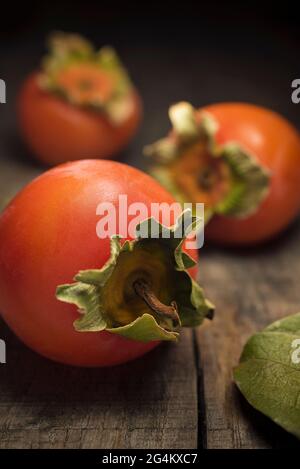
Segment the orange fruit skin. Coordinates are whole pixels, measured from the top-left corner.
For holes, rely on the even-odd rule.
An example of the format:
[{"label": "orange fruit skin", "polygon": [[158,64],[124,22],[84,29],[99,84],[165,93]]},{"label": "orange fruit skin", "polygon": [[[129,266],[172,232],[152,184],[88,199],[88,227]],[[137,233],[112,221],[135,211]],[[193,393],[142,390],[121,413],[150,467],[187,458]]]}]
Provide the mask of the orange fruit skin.
[{"label": "orange fruit skin", "polygon": [[113,157],[127,145],[136,132],[142,116],[142,107],[141,100],[136,90],[133,90],[130,98],[131,110],[127,119],[120,125],[116,126],[109,122],[107,118],[99,113],[74,106],[54,95],[41,89],[38,83],[38,73],[34,73],[27,78],[22,87],[18,99],[18,113],[20,129],[24,139],[35,158],[47,165],[52,166],[65,162],[82,159],[105,159]]},{"label": "orange fruit skin", "polygon": [[[99,239],[96,232],[96,227],[99,220],[96,210],[99,203],[111,203],[119,214],[119,194],[127,194],[129,205],[136,202],[144,203],[150,213],[152,202],[174,204],[174,198],[152,178],[139,170],[118,162],[103,160],[86,160],[64,164],[45,172],[25,187],[13,200],[0,217],[0,309],[2,317],[19,338],[28,346],[40,354],[55,361],[72,365],[90,367],[110,366],[126,362],[141,356],[158,345],[157,341],[146,343],[129,339],[107,332],[77,332],[72,324],[79,316],[76,306],[58,301],[55,294],[58,285],[73,282],[74,275],[80,270],[101,268],[110,257],[110,238]],[[187,251],[196,261],[199,257],[196,250]],[[198,270],[198,265],[189,270],[194,279]],[[130,216],[128,222],[135,217]]]},{"label": "orange fruit skin", "polygon": [[212,114],[220,125],[216,137],[219,144],[231,141],[239,142],[242,146],[255,155],[262,165],[270,170],[271,176],[270,191],[255,213],[244,219],[221,216],[215,216],[207,226],[205,234],[207,240],[226,245],[251,245],[263,242],[273,237],[282,231],[293,221],[300,211],[300,138],[297,129],[279,114],[265,108],[254,105],[242,103],[220,103],[203,108]]}]

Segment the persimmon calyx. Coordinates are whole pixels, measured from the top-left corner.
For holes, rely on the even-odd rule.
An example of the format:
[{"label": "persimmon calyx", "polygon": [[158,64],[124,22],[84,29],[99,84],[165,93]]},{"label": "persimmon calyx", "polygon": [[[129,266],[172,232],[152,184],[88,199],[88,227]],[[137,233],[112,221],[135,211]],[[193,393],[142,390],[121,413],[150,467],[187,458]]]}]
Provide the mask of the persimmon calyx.
[{"label": "persimmon calyx", "polygon": [[218,129],[218,125],[213,116],[206,112],[197,112],[189,103],[181,102],[170,107],[169,114],[173,128],[172,132],[165,138],[145,147],[144,154],[152,158],[151,174],[162,183],[181,202],[204,202],[207,221],[214,213],[229,216],[243,218],[255,213],[269,191],[270,181],[270,172],[258,162],[257,158],[236,142],[231,142],[221,145],[217,144],[215,136]]},{"label": "persimmon calyx", "polygon": [[[211,302],[205,298],[203,290],[187,271],[196,262],[182,249],[188,233],[197,229],[199,221],[186,210],[177,220],[175,225],[169,228],[150,218],[140,223],[136,228],[136,239],[123,242],[117,234],[111,238],[111,256],[102,268],[81,271],[74,277],[75,283],[58,286],[56,296],[58,300],[76,305],[81,316],[74,322],[74,329],[79,332],[93,332],[106,331],[131,339],[145,342],[165,340],[170,341],[178,339],[180,327],[195,327],[201,324],[205,317],[212,318],[214,308]],[[156,237],[149,238],[148,233],[155,233]],[[188,214],[191,223],[186,224]]]},{"label": "persimmon calyx", "polygon": [[75,106],[80,107],[102,113],[115,125],[119,124],[126,120],[132,109],[131,94],[133,87],[127,72],[121,63],[113,47],[106,46],[96,51],[90,42],[78,35],[56,32],[49,37],[49,53],[42,62],[42,69],[39,76],[39,84],[41,88],[58,96]]}]

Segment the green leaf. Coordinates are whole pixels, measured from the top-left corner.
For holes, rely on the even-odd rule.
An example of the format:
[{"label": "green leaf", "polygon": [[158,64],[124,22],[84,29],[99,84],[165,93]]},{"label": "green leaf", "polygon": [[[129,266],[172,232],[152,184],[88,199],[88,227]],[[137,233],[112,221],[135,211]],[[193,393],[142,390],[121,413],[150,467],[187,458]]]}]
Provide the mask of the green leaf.
[{"label": "green leaf", "polygon": [[109,332],[117,334],[130,339],[136,339],[138,336],[138,340],[143,342],[156,341],[163,341],[161,340],[172,341],[177,340],[179,334],[176,332],[166,331],[163,327],[159,326],[157,322],[152,315],[148,314],[144,314],[126,326],[109,329],[107,329]]},{"label": "green leaf", "polygon": [[[54,32],[50,37],[48,43],[49,52],[42,62],[42,71],[39,78],[39,83],[42,88],[56,95],[72,104],[104,114],[110,119],[113,124],[118,125],[128,118],[128,116],[131,111],[131,94],[133,87],[128,74],[125,68],[122,64],[116,52],[112,47],[106,46],[97,51],[89,41],[77,34],[69,34],[61,32]],[[74,96],[67,87],[62,85],[59,78],[61,72],[77,64],[85,64],[87,63],[109,75],[114,83],[114,88],[110,97],[103,101],[95,98],[86,99],[84,103],[75,99]]]},{"label": "green leaf", "polygon": [[99,288],[80,282],[74,284],[58,286],[56,294],[57,299],[77,306],[82,316],[79,319],[75,321],[74,326],[77,331],[100,331],[105,329],[107,325],[102,311],[101,304],[98,300],[99,296]]},{"label": "green leaf", "polygon": [[109,261],[104,265],[102,269],[93,269],[81,271],[76,275],[74,279],[81,282],[97,286],[103,287],[111,275],[116,265],[119,254],[123,251],[128,250],[128,242],[122,247],[119,236],[113,236],[110,241],[111,253]]},{"label": "green leaf", "polygon": [[170,107],[169,112],[169,116],[177,136],[183,141],[189,142],[195,139],[199,136],[199,128],[195,116],[194,109],[192,105],[186,102],[180,102]]},{"label": "green leaf", "polygon": [[[170,304],[174,300],[178,311],[179,319],[177,323],[187,327],[199,326],[206,316],[211,317],[213,306],[205,297],[202,289],[191,277],[186,270],[195,265],[195,261],[182,250],[184,241],[189,234],[199,228],[200,221],[188,210],[181,214],[173,227],[165,227],[152,218],[142,221],[136,228],[136,239],[122,243],[120,237],[114,235],[111,240],[111,256],[102,268],[80,271],[75,276],[76,283],[59,286],[57,290],[57,298],[61,301],[77,305],[81,317],[74,322],[75,329],[80,332],[95,332],[103,330],[135,340],[143,341],[162,340],[177,340],[178,332],[170,318],[162,317],[152,312],[150,308],[136,293],[133,288],[134,280],[141,278],[146,279],[156,292],[159,300]],[[153,230],[156,236],[152,238]]]},{"label": "green leaf", "polygon": [[250,338],[245,347],[241,357],[239,366],[234,371],[234,379],[241,392],[252,406],[266,415],[279,425],[300,439],[300,313],[281,320],[277,321]]},{"label": "green leaf", "polygon": [[[186,197],[183,191],[179,188],[171,177],[169,170],[163,165],[159,166],[155,165],[151,167],[149,172],[152,176],[155,179],[164,187],[171,193],[172,193],[174,197],[182,206],[187,202]],[[209,208],[205,207],[204,221],[206,225],[213,215],[213,212]]]},{"label": "green leaf", "polygon": [[[201,142],[205,144],[207,150],[207,154],[225,164],[229,170],[228,181],[230,188],[224,199],[213,206],[205,208],[205,222],[208,222],[214,213],[239,218],[247,217],[256,211],[269,192],[270,182],[270,172],[262,166],[256,158],[238,143],[230,142],[223,145],[218,145],[215,136],[218,126],[213,116],[206,112],[201,112],[201,120],[197,120],[195,110],[189,103],[182,102],[170,107],[169,112],[173,130],[168,137],[159,140],[151,145],[147,145],[144,150],[145,155],[152,158],[152,164],[149,172],[182,204],[189,201],[187,195],[177,182],[174,176],[174,169],[178,160],[184,157],[186,151]],[[201,202],[201,200],[193,200],[192,202]]]},{"label": "green leaf", "polygon": [[215,209],[216,213],[231,216],[243,218],[248,216],[255,212],[262,201],[269,192],[269,184],[270,176],[269,171],[261,166],[255,158],[250,153],[245,151],[239,144],[234,143],[230,143],[225,145],[218,150],[220,157],[226,161],[231,170],[232,178],[232,184],[230,193]]}]

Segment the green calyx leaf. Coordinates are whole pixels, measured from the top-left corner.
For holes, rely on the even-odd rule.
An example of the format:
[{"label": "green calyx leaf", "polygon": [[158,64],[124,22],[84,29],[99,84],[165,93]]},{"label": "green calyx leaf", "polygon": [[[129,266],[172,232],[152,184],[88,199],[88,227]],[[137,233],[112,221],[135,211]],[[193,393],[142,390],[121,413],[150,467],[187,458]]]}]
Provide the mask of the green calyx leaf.
[{"label": "green calyx leaf", "polygon": [[[55,94],[73,105],[104,114],[112,123],[117,125],[123,122],[128,116],[131,111],[131,98],[130,96],[133,86],[126,70],[123,66],[116,53],[112,47],[106,46],[97,51],[89,41],[76,34],[67,34],[60,32],[56,32],[51,35],[49,39],[49,53],[44,59],[42,63],[42,69],[39,79],[40,86],[45,90]],[[68,85],[61,82],[60,78],[63,73],[79,65],[87,65],[96,71],[102,72],[106,79],[112,81],[112,89],[108,96],[104,97],[96,94],[91,94],[80,100],[68,86]],[[83,86],[89,86],[89,78],[83,75],[82,84],[78,78],[78,87]]]},{"label": "green calyx leaf", "polygon": [[[144,341],[177,340],[179,333],[178,327],[194,327],[200,325],[206,316],[211,319],[214,307],[205,297],[202,289],[192,278],[187,270],[195,265],[195,261],[183,250],[183,245],[188,235],[198,230],[201,223],[188,209],[178,219],[173,227],[169,228],[150,218],[136,226],[136,240],[122,242],[119,236],[111,237],[111,256],[102,268],[81,271],[74,277],[75,283],[58,286],[56,296],[58,300],[76,305],[81,316],[73,323],[77,332],[95,332],[106,331],[134,340]],[[154,295],[153,306],[137,293],[136,284],[141,281],[149,285],[150,298]],[[176,318],[168,316],[165,310],[171,310]]]},{"label": "green calyx leaf", "polygon": [[259,165],[255,158],[247,152],[238,144],[230,143],[219,148],[219,157],[223,159],[227,164],[231,171],[231,189],[227,197],[215,207],[215,212],[224,215],[243,218],[248,216],[255,212],[268,193],[270,176],[269,171]]},{"label": "green calyx leaf", "polygon": [[[187,202],[185,195],[180,189],[171,176],[170,171],[163,165],[159,166],[157,165],[152,167],[150,171],[149,171],[153,178],[157,180],[161,185],[167,189],[182,206]],[[209,207],[205,207],[204,218],[205,226],[213,215],[213,211]]]},{"label": "green calyx leaf", "polygon": [[[178,160],[183,159],[187,151],[201,142],[204,144],[205,154],[209,154],[212,162],[216,161],[225,166],[228,170],[227,176],[229,188],[223,198],[212,206],[206,206],[206,221],[208,221],[214,213],[229,216],[242,218],[247,217],[256,211],[268,193],[270,182],[270,172],[258,162],[254,155],[252,155],[238,143],[232,142],[222,145],[217,144],[215,137],[218,126],[213,116],[206,112],[197,117],[197,112],[189,103],[181,102],[170,108],[169,115],[174,131],[168,136],[144,148],[144,154],[152,159],[153,164],[151,165],[150,172],[156,179],[172,192],[179,202],[202,202],[202,200],[188,200],[189,198],[174,176],[174,169]],[[195,158],[202,158],[201,154],[195,154]]]},{"label": "green calyx leaf", "polygon": [[277,321],[250,338],[245,347],[241,357],[239,366],[234,370],[234,379],[239,389],[251,405],[289,432],[300,438],[300,402],[299,398],[300,384],[300,313]]}]

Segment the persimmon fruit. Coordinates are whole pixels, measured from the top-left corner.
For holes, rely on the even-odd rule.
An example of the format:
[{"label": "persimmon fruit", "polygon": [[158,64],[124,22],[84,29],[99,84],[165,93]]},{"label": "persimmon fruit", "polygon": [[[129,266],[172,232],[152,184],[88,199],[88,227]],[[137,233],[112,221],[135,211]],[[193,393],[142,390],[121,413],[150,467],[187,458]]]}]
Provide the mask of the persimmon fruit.
[{"label": "persimmon fruit", "polygon": [[142,111],[141,98],[113,49],[107,46],[96,52],[89,42],[75,35],[55,34],[50,41],[50,53],[42,63],[41,69],[32,73],[23,83],[18,99],[18,114],[21,133],[33,156],[45,164],[52,166],[73,160],[97,158],[104,159],[114,157],[127,145],[136,132],[141,119]]},{"label": "persimmon fruit", "polygon": [[153,157],[152,174],[182,202],[204,202],[207,224],[205,234],[206,239],[226,245],[249,245],[264,242],[284,230],[298,215],[300,208],[300,138],[297,129],[283,117],[277,113],[259,106],[243,103],[219,103],[195,110],[189,103],[179,103],[170,108],[170,117],[173,124],[173,130],[167,137],[145,148],[145,153]]},{"label": "persimmon fruit", "polygon": [[[108,366],[126,362],[142,355],[153,348],[162,340],[176,340],[181,326],[197,326],[213,309],[195,280],[197,272],[197,251],[186,250],[184,236],[176,237],[173,229],[165,227],[170,237],[161,237],[163,211],[151,220],[158,229],[158,237],[137,235],[133,237],[123,232],[117,221],[115,234],[123,237],[111,235],[100,238],[96,228],[99,224],[98,204],[110,204],[125,227],[134,222],[135,217],[119,212],[119,194],[127,196],[129,206],[138,202],[151,211],[152,203],[174,204],[174,198],[152,178],[138,170],[120,163],[106,160],[85,160],[61,165],[44,173],[24,188],[13,200],[0,217],[0,311],[7,324],[25,344],[42,355],[56,361],[77,366]],[[148,217],[140,222],[139,227],[148,227]]]}]

